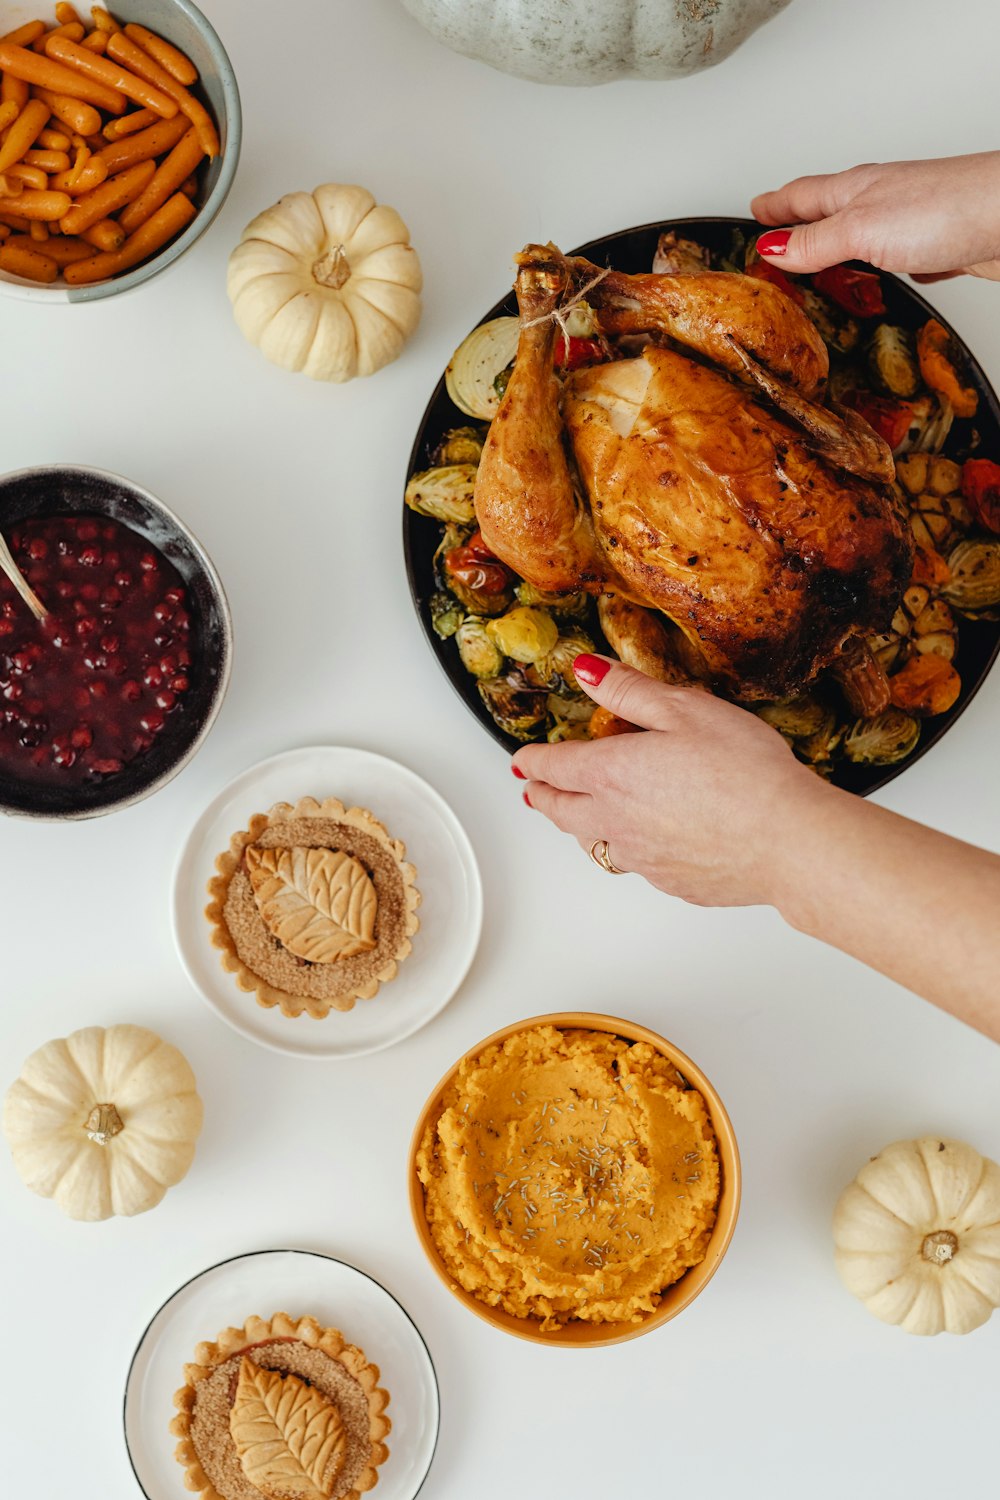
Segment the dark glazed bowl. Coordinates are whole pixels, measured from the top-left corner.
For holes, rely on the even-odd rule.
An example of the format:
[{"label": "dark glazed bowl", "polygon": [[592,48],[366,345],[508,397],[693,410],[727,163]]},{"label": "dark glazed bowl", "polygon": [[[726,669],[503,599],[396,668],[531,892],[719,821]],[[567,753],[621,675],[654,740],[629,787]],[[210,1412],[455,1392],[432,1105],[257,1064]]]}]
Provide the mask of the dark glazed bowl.
[{"label": "dark glazed bowl", "polygon": [[196,753],[214,723],[227,689],[231,667],[232,625],[228,602],[213,564],[191,532],[165,505],[144,489],[119,475],[88,467],[61,465],[26,469],[0,476],[0,532],[7,534],[12,524],[32,517],[71,513],[98,513],[128,527],[155,547],[179,572],[189,593],[193,630],[191,685],[182,712],[171,718],[150,751],[103,781],[63,788],[0,777],[0,813],[51,820],[83,819],[118,811],[147,797],[170,781]]}]

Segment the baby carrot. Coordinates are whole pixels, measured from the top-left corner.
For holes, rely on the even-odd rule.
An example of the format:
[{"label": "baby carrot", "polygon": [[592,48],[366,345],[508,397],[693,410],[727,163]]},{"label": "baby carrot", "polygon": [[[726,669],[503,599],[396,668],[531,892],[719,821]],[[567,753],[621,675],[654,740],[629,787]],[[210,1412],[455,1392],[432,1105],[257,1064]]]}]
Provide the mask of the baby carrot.
[{"label": "baby carrot", "polygon": [[26,152],[22,160],[25,165],[41,168],[45,173],[56,173],[67,171],[70,165],[70,158],[67,152],[41,149],[33,149]]},{"label": "baby carrot", "polygon": [[195,130],[191,128],[158,167],[154,175],[139,197],[126,207],[119,216],[119,222],[127,234],[132,234],[177,191],[188,176],[197,166],[204,154]]},{"label": "baby carrot", "polygon": [[[83,259],[92,258],[93,248],[80,238],[67,237],[62,235],[49,235],[44,253],[61,267]],[[29,235],[13,234],[8,243],[16,247],[36,251],[36,245]]]},{"label": "baby carrot", "polygon": [[66,0],[57,0],[55,7],[56,20],[61,24],[76,23],[81,23],[81,17],[73,5]]},{"label": "baby carrot", "polygon": [[181,85],[190,86],[198,80],[198,71],[186,55],[163,38],[141,25],[134,23],[127,23],[124,28],[125,34],[144,50]]},{"label": "baby carrot", "polygon": [[19,106],[12,98],[0,103],[0,131],[5,130],[16,118],[19,112]]},{"label": "baby carrot", "polygon": [[66,267],[64,274],[68,284],[85,284],[115,275],[147,259],[169,241],[175,238],[195,216],[196,210],[184,193],[177,193],[129,237],[117,253],[96,256],[88,261],[80,261]]},{"label": "baby carrot", "polygon": [[106,9],[96,5],[91,8],[91,14],[95,28],[105,32],[109,35],[121,30],[120,25]]},{"label": "baby carrot", "polygon": [[27,103],[30,95],[29,85],[22,80],[13,78],[9,73],[3,73],[0,77],[0,103],[14,102],[19,111]]},{"label": "baby carrot", "polygon": [[41,221],[36,220],[29,223],[29,238],[32,242],[39,243],[47,243],[50,237],[49,229],[46,224]]},{"label": "baby carrot", "polygon": [[25,47],[31,46],[36,40],[46,32],[47,28],[44,21],[39,20],[26,23],[3,36],[0,41],[13,45]]},{"label": "baby carrot", "polygon": [[177,101],[141,78],[136,76],[118,63],[92,53],[75,41],[54,35],[46,43],[46,52],[49,57],[112,91],[117,91],[136,102],[142,107],[152,109],[163,118],[172,118],[178,111]]},{"label": "baby carrot", "polygon": [[12,199],[0,198],[0,214],[12,213],[25,220],[58,221],[69,212],[73,202],[67,193],[52,190],[26,190]]},{"label": "baby carrot", "polygon": [[6,224],[0,223],[0,242],[6,240],[11,234],[11,230]]},{"label": "baby carrot", "polygon": [[59,217],[61,230],[67,234],[77,234],[131,202],[141,194],[155,173],[155,162],[146,160],[110,178],[100,186],[72,202],[65,194],[67,208]]},{"label": "baby carrot", "polygon": [[78,133],[83,137],[101,129],[101,118],[96,108],[72,96],[42,88],[35,88],[36,96],[48,105],[53,116],[73,133]]},{"label": "baby carrot", "polygon": [[5,173],[0,175],[0,197],[14,198],[23,191],[23,182],[17,180]]},{"label": "baby carrot", "polygon": [[4,175],[9,183],[20,181],[25,187],[42,190],[46,189],[48,185],[48,178],[46,173],[38,168],[26,166],[22,161],[7,168]]},{"label": "baby carrot", "polygon": [[71,137],[62,132],[50,129],[45,129],[40,134],[37,140],[37,144],[41,149],[57,151],[69,152],[71,145]]},{"label": "baby carrot", "polygon": [[116,172],[136,163],[161,154],[171,149],[187,131],[189,123],[185,116],[179,115],[168,121],[160,120],[154,125],[133,135],[102,147],[98,153],[106,163],[110,172]]},{"label": "baby carrot", "polygon": [[95,29],[85,35],[81,43],[84,48],[103,56],[107,48],[107,34]]},{"label": "baby carrot", "polygon": [[125,112],[126,102],[124,94],[80,74],[47,56],[38,56],[30,50],[7,43],[0,43],[0,69],[14,77],[47,90],[83,100],[117,116]]},{"label": "baby carrot", "polygon": [[0,148],[0,172],[6,172],[8,168],[22,159],[26,152],[30,150],[38,136],[48,122],[50,111],[44,102],[37,100],[30,100],[21,111],[9,129],[5,140]]},{"label": "baby carrot", "polygon": [[45,53],[47,41],[53,37],[67,37],[76,41],[81,41],[85,33],[84,27],[78,23],[62,26],[58,26],[47,31],[32,44],[32,50],[39,54]]},{"label": "baby carrot", "polygon": [[16,213],[4,210],[0,210],[0,222],[17,231],[27,234],[29,231],[29,221]]},{"label": "baby carrot", "polygon": [[106,252],[116,251],[122,247],[126,238],[125,232],[114,219],[102,219],[83,232],[80,239],[99,250]]},{"label": "baby carrot", "polygon": [[59,268],[55,260],[33,248],[29,249],[4,243],[0,247],[0,269],[24,279],[47,284],[54,282],[58,274]]},{"label": "baby carrot", "polygon": [[76,163],[67,171],[54,175],[49,185],[55,189],[68,193],[75,198],[94,190],[106,180],[108,175],[106,164],[98,156],[78,154],[78,158],[82,156],[78,167]]},{"label": "baby carrot", "polygon": [[137,109],[113,120],[104,126],[103,133],[106,140],[110,142],[114,141],[155,124],[160,117],[152,110],[144,109]]},{"label": "baby carrot", "polygon": [[191,174],[181,185],[181,189],[187,196],[192,197],[197,193],[198,187],[197,175]]},{"label": "baby carrot", "polygon": [[181,110],[198,132],[205,154],[212,158],[218,154],[220,148],[219,139],[213,122],[204,106],[129,37],[123,33],[117,33],[109,40],[109,55],[175,100]]}]

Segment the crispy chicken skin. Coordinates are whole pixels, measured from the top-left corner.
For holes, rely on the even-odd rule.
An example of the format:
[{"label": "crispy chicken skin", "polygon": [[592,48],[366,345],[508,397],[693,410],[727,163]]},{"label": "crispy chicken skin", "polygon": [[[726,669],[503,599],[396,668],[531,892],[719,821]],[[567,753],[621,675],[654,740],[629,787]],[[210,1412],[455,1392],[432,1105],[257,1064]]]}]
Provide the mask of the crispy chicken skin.
[{"label": "crispy chicken skin", "polygon": [[826,372],[826,350],[799,308],[769,284],[725,273],[630,277],[613,272],[587,295],[604,329],[622,332],[622,302],[631,301],[630,317],[698,352],[698,359],[660,343],[649,344],[641,355],[577,371],[560,382],[552,370],[556,323],[550,314],[598,268],[563,258],[553,247],[528,247],[519,258],[517,285],[522,324],[517,360],[484,449],[476,489],[476,512],[485,539],[495,553],[535,586],[614,595],[618,651],[628,660],[629,640],[672,676],[681,658],[667,628],[651,632],[643,623],[641,606],[660,611],[683,632],[719,687],[745,700],[794,694],[835,660],[846,691],[858,677],[857,702],[873,713],[887,702],[884,681],[857,638],[885,627],[908,579],[912,544],[889,491],[870,477],[884,458],[870,429],[853,432],[816,399]]}]

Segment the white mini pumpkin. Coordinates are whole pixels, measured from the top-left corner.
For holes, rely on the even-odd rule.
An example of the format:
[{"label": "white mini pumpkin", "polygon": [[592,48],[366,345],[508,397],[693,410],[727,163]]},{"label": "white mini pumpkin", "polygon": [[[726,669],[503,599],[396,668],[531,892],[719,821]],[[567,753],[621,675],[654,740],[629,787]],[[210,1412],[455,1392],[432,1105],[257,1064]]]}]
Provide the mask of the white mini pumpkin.
[{"label": "white mini pumpkin", "polygon": [[30,1190],[52,1199],[72,1218],[91,1221],[144,1212],[159,1203],[168,1188],[183,1179],[191,1163],[204,1116],[193,1073],[182,1053],[147,1029],[122,1023],[105,1029],[93,1026],[49,1042],[30,1055],[4,1100],[3,1127],[16,1170]]},{"label": "white mini pumpkin", "polygon": [[409,243],[409,230],[394,209],[377,204],[370,192],[358,186],[326,184],[311,192],[291,192],[248,224],[228,263],[227,288],[240,331],[275,365],[320,380],[340,382],[370,374],[396,358],[420,320],[422,275],[418,256]]},{"label": "white mini pumpkin", "polygon": [[710,0],[681,4],[674,0],[509,0],[401,0],[406,9],[437,38],[456,51],[478,59],[499,70],[538,82],[581,85],[601,83],[620,77],[664,79],[684,76],[724,59],[758,27],[784,7],[790,0]]},{"label": "white mini pumpkin", "polygon": [[961,1142],[935,1136],[890,1144],[869,1161],[839,1198],[833,1221],[836,1265],[845,1285],[877,1317],[915,1334],[966,1333],[986,1322],[1000,1302],[1000,1166]]}]

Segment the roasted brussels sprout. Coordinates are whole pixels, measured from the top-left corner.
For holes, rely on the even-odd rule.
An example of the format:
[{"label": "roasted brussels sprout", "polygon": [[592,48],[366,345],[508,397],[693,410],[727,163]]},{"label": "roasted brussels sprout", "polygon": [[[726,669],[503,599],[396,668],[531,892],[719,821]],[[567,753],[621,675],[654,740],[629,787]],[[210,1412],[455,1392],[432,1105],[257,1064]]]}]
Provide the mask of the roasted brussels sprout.
[{"label": "roasted brussels sprout", "polygon": [[850,353],[857,345],[860,335],[860,326],[858,322],[822,295],[803,284],[798,288],[801,292],[803,309],[829,348],[840,354]]},{"label": "roasted brussels sprout", "polygon": [[655,274],[687,274],[703,272],[711,268],[710,257],[707,248],[694,241],[679,237],[675,231],[668,231],[659,237],[651,269]]},{"label": "roasted brussels sprout", "polygon": [[915,395],[919,384],[919,370],[911,337],[905,329],[882,322],[875,328],[868,350],[868,367],[879,387],[897,398],[907,399]]},{"label": "roasted brussels sprout", "polygon": [[446,523],[469,524],[475,521],[473,498],[477,470],[476,463],[453,463],[423,471],[412,476],[406,487],[404,498],[406,505],[417,513]]},{"label": "roasted brussels sprout", "polygon": [[552,718],[552,724],[547,735],[548,742],[555,743],[570,739],[585,739],[590,737],[589,725],[594,703],[582,695],[570,693],[550,693],[547,700],[548,710]]},{"label": "roasted brussels sprout", "polygon": [[835,716],[832,709],[810,694],[755,706],[755,711],[759,717],[783,734],[796,739],[830,732],[835,722]]},{"label": "roasted brussels sprout", "polygon": [[473,330],[455,352],[447,368],[445,378],[447,391],[454,404],[467,415],[484,420],[491,420],[499,406],[500,396],[495,387],[496,378],[514,361],[519,333],[519,319],[507,316],[490,320]]},{"label": "roasted brussels sprout", "polygon": [[465,611],[454,596],[446,591],[439,591],[431,596],[429,605],[432,628],[441,639],[447,639],[454,635],[465,617]]},{"label": "roasted brussels sprout", "polygon": [[545,727],[548,716],[547,695],[544,689],[530,688],[519,674],[480,679],[477,685],[481,698],[500,728],[516,739],[526,741],[537,737]]},{"label": "roasted brussels sprout", "polygon": [[595,643],[581,628],[574,627],[561,632],[551,650],[534,662],[534,670],[547,687],[554,689],[563,683],[574,692],[579,687],[573,669],[573,663],[578,654],[595,651]]},{"label": "roasted brussels sprout", "polygon": [[873,718],[856,720],[847,731],[843,744],[844,753],[847,759],[856,764],[883,766],[895,764],[904,759],[915,749],[920,736],[920,722],[909,714],[891,706]]},{"label": "roasted brussels sprout", "polygon": [[944,599],[964,614],[976,614],[1000,605],[1000,540],[970,539],[961,542],[950,552],[947,561],[952,576],[941,592]]},{"label": "roasted brussels sprout", "polygon": [[[843,724],[838,724],[832,715],[819,731],[806,737],[795,739],[793,748],[798,756],[817,769],[829,765],[843,738],[845,728]],[[820,774],[829,774],[826,770]]]},{"label": "roasted brussels sprout", "polygon": [[491,619],[486,627],[490,639],[502,654],[521,663],[534,663],[552,651],[558,639],[558,628],[551,615],[539,608],[517,605],[498,618]]},{"label": "roasted brussels sprout", "polygon": [[500,673],[503,663],[503,654],[490,639],[486,623],[479,617],[470,615],[462,621],[455,633],[455,638],[461,660],[467,671],[479,678],[495,676]]},{"label": "roasted brussels sprout", "polygon": [[513,580],[511,574],[486,546],[479,531],[468,533],[457,527],[448,526],[435,555],[435,563],[443,583],[471,613],[479,615],[498,615],[508,608],[513,598]]},{"label": "roasted brussels sprout", "polygon": [[433,456],[435,464],[440,465],[467,464],[478,465],[486,435],[472,426],[464,426],[446,431]]},{"label": "roasted brussels sprout", "polygon": [[584,619],[591,600],[586,592],[558,593],[542,590],[527,582],[523,581],[517,584],[515,591],[518,601],[524,605],[541,607],[547,609],[557,618],[572,619]]}]

